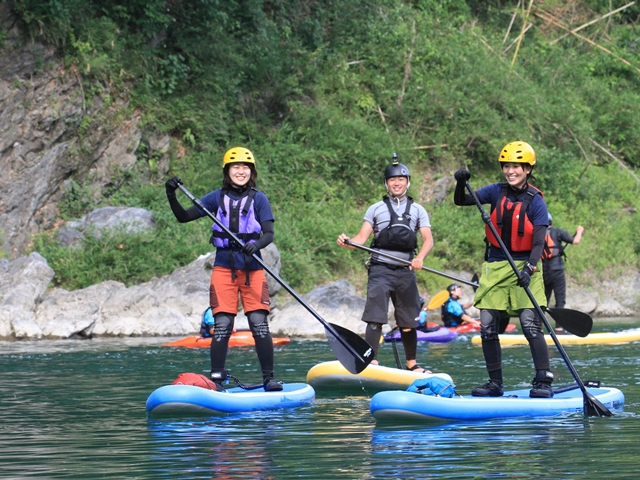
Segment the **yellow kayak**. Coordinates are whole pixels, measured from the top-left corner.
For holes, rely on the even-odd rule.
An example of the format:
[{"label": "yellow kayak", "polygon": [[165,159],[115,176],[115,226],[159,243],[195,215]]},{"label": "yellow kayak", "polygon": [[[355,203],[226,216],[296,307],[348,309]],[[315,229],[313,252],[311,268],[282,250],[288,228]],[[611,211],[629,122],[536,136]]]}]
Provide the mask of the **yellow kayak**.
[{"label": "yellow kayak", "polygon": [[307,372],[307,382],[317,391],[323,390],[327,392],[357,395],[370,394],[385,390],[406,390],[415,380],[424,378],[437,377],[452,381],[451,377],[447,374],[441,373],[434,374],[420,373],[377,365],[368,365],[363,371],[356,375],[349,372],[337,361],[328,361],[314,366]]},{"label": "yellow kayak", "polygon": [[[584,345],[607,344],[622,344],[640,341],[640,328],[635,328],[617,332],[611,332],[593,333],[584,338],[569,334],[558,334],[557,337],[562,345]],[[500,335],[500,341],[502,345],[526,345],[528,343],[524,335]],[[545,332],[545,338],[547,345],[555,345],[550,335]],[[472,338],[472,344],[481,344],[481,339],[479,335]]]}]

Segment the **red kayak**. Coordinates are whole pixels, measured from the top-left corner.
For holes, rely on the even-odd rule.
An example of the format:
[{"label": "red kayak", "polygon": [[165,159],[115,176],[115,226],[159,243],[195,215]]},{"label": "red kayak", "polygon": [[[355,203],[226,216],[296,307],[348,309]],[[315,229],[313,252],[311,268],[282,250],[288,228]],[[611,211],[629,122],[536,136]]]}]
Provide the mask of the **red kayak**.
[{"label": "red kayak", "polygon": [[[179,340],[163,344],[162,346],[194,348],[209,348],[211,343],[211,337],[190,336]],[[255,342],[250,330],[240,330],[242,331],[237,331],[232,334],[229,341],[229,347],[254,346]],[[273,345],[282,345],[290,342],[290,338],[284,337],[273,337]]]},{"label": "red kayak", "polygon": [[[475,333],[480,331],[480,325],[471,323],[465,323],[467,324],[460,325],[456,327],[450,327],[449,330],[453,331],[460,334],[463,333]],[[508,324],[505,331],[506,333],[514,331],[516,328],[516,324]],[[428,322],[427,325],[429,327],[435,327],[439,325],[433,322]]]}]

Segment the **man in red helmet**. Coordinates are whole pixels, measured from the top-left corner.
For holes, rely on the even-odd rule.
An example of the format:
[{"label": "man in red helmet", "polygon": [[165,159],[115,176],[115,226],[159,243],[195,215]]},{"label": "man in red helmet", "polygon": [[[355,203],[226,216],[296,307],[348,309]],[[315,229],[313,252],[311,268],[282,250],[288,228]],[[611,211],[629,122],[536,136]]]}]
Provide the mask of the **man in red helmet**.
[{"label": "man in red helmet", "polygon": [[[382,332],[382,326],[388,323],[388,307],[390,298],[394,306],[396,323],[400,330],[406,358],[406,365],[409,370],[420,372],[429,372],[417,364],[417,320],[420,310],[420,300],[415,273],[422,268],[424,260],[433,247],[433,241],[428,214],[424,208],[407,195],[411,178],[409,169],[399,162],[394,153],[394,162],[384,170],[384,183],[388,194],[380,201],[370,206],[366,212],[360,231],[353,238],[341,233],[337,240],[339,247],[351,248],[344,241],[363,244],[374,234],[372,248],[407,261],[411,261],[411,267],[373,253],[369,267],[366,303],[362,319],[367,323],[366,340],[373,348],[375,357],[372,363],[377,364],[377,352]],[[419,233],[423,244],[416,255]]]}]

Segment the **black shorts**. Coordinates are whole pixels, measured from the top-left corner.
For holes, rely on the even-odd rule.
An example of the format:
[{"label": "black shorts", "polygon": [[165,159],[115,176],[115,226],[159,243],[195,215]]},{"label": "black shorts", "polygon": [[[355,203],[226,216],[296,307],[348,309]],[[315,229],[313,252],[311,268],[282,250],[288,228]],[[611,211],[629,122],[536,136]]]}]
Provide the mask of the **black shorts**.
[{"label": "black shorts", "polygon": [[407,267],[403,268],[398,268],[394,266],[388,267],[382,264],[372,263],[369,269],[366,304],[363,314],[362,320],[369,323],[388,324],[388,316],[389,300],[391,299],[395,309],[394,315],[397,325],[402,328],[416,328],[418,324],[417,320],[420,310],[420,299],[416,279],[415,272]]}]

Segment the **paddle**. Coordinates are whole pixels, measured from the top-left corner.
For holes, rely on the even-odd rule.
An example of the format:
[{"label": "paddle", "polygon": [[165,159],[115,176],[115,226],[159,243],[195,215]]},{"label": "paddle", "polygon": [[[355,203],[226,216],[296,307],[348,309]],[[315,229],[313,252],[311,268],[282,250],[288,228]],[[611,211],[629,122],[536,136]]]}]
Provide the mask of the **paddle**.
[{"label": "paddle", "polygon": [[[547,311],[556,323],[572,334],[582,337],[586,337],[591,331],[593,324],[593,320],[588,314],[574,310],[555,308],[547,308]],[[411,261],[399,258],[387,253],[372,249],[368,247],[345,240],[345,244],[382,256],[406,265],[411,265]],[[423,266],[422,269],[457,281],[472,286],[475,292],[478,287],[478,275],[474,274],[473,281],[468,281],[464,279],[451,275]]]},{"label": "paddle", "polygon": [[427,307],[427,310],[432,310],[439,307],[443,305],[449,297],[450,295],[448,291],[447,290],[443,290],[435,295],[434,296],[429,303]]},{"label": "paddle", "polygon": [[[346,240],[343,242],[347,245],[367,251],[378,255],[384,257],[394,260],[402,264],[411,266],[411,261],[403,259],[398,258],[390,254],[377,250],[352,242],[348,240]],[[466,284],[477,288],[479,284],[439,271],[422,265],[422,270],[437,274],[454,280],[458,282]]]},{"label": "paddle", "polygon": [[[545,315],[528,286],[523,287],[527,295],[534,306],[540,318],[549,332],[559,352],[583,394],[584,402],[584,412],[585,416],[611,416],[612,414],[599,400],[589,393],[570,360]],[[468,191],[472,195],[484,222],[489,228],[494,237],[498,242],[503,253],[509,262],[516,276],[520,277],[520,272],[518,268],[493,224],[489,215],[484,209],[476,193],[467,180],[465,184]]]},{"label": "paddle", "polygon": [[471,281],[476,284],[473,288],[474,292],[476,291],[479,285],[479,277],[478,273],[474,273],[473,277],[472,277]]},{"label": "paddle", "polygon": [[591,316],[582,312],[574,310],[562,308],[551,308],[547,307],[546,312],[555,320],[557,324],[561,326],[570,333],[583,338],[589,335],[592,329],[593,324],[593,320]]},{"label": "paddle", "polygon": [[[327,322],[257,255],[253,253],[252,257],[305,308],[324,326],[329,344],[336,357],[349,373],[358,374],[367,367],[373,358],[373,351],[371,346],[362,338],[346,328]],[[200,200],[196,198],[180,183],[178,187],[197,207],[213,220],[215,224],[225,232],[236,242],[242,246],[243,242],[216,217],[204,207]]]}]

